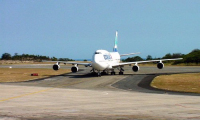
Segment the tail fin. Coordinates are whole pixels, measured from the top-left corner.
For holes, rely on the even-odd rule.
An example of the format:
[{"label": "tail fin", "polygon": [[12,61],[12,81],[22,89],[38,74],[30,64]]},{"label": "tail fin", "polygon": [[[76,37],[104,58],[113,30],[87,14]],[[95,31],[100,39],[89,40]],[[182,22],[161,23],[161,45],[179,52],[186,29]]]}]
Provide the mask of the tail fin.
[{"label": "tail fin", "polygon": [[118,32],[116,31],[115,44],[113,50],[113,52],[117,52],[117,45],[118,39],[117,41],[118,37]]}]

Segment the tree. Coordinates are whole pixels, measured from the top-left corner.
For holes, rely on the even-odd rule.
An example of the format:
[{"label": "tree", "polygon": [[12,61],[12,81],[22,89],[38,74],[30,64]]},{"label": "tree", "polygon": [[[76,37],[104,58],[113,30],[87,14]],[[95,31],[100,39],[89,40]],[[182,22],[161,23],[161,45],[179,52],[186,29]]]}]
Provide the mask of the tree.
[{"label": "tree", "polygon": [[194,49],[193,51],[188,54],[184,56],[184,63],[194,63],[199,64],[200,62],[200,50],[198,49]]},{"label": "tree", "polygon": [[57,60],[62,61],[75,61],[73,59],[65,58],[60,58]]},{"label": "tree", "polygon": [[1,58],[3,60],[11,60],[12,58],[10,54],[8,53],[4,53]]},{"label": "tree", "polygon": [[193,49],[191,53],[198,52],[200,51],[199,49],[194,49],[194,51]]},{"label": "tree", "polygon": [[152,56],[150,55],[148,55],[146,59],[147,60],[152,60]]},{"label": "tree", "polygon": [[184,55],[185,54],[179,53],[173,53],[172,56],[172,58],[182,58]]},{"label": "tree", "polygon": [[128,57],[127,59],[123,60],[125,62],[129,62],[140,61],[144,60],[139,56],[134,56],[136,57],[130,57],[132,58]]},{"label": "tree", "polygon": [[14,60],[20,60],[21,59],[20,55],[17,54],[19,53],[15,53],[13,57],[11,58]]},{"label": "tree", "polygon": [[165,59],[171,59],[172,57],[173,56],[169,53],[167,54],[162,58]]},{"label": "tree", "polygon": [[51,61],[55,61],[59,60],[55,57],[50,58],[53,60]]}]

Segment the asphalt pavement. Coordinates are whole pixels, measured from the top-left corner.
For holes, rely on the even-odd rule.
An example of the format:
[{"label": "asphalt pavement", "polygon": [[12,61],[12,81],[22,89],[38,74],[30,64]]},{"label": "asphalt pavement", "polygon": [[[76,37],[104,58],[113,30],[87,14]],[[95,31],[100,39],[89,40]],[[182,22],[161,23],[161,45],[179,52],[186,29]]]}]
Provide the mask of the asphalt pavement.
[{"label": "asphalt pavement", "polygon": [[[193,73],[200,72],[200,67],[165,67],[164,69],[160,70],[155,67],[149,66],[145,66],[141,67],[139,72],[134,73],[129,65],[125,69],[124,75],[107,75],[100,77],[96,77],[90,74],[89,75],[90,68],[80,67],[80,71],[76,73],[70,73],[49,78],[39,79],[30,82],[8,83],[0,83],[0,119],[18,120],[35,119],[51,120],[58,119],[64,120],[67,119],[86,119],[117,120],[121,119],[125,120],[132,119],[150,119],[154,120],[167,119],[200,119],[200,99],[199,94],[180,93],[168,91],[164,91],[151,88],[149,84],[154,77],[162,74]],[[51,68],[53,65],[12,65],[12,68]],[[61,69],[70,69],[70,66],[61,66]],[[1,67],[10,67],[8,66],[0,66]]]}]

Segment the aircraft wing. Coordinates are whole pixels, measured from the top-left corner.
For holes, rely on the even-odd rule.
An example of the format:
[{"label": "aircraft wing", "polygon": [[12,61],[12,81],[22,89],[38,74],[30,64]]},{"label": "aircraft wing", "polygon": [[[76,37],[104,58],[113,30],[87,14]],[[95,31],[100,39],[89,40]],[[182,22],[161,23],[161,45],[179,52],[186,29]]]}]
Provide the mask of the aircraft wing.
[{"label": "aircraft wing", "polygon": [[176,58],[174,59],[167,59],[153,60],[141,61],[129,62],[125,62],[113,65],[113,67],[121,66],[125,65],[136,64],[142,63],[155,62],[169,61],[174,60],[181,60],[184,58]]},{"label": "aircraft wing", "polygon": [[136,53],[132,53],[126,54],[120,54],[120,56],[127,56],[136,54],[140,54],[140,52]]},{"label": "aircraft wing", "polygon": [[75,62],[61,61],[47,61],[43,60],[42,62],[53,62],[58,64],[63,63],[63,64],[67,64],[80,65],[91,66],[91,63],[85,63],[79,62]]}]

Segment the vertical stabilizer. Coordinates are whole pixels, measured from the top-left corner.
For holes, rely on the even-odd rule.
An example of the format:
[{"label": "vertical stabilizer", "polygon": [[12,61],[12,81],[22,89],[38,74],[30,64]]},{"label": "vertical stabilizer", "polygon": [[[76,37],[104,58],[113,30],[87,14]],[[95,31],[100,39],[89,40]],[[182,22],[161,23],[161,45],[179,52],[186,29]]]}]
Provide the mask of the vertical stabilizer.
[{"label": "vertical stabilizer", "polygon": [[117,48],[118,36],[118,31],[116,31],[115,44],[113,50],[113,52],[117,52]]}]

